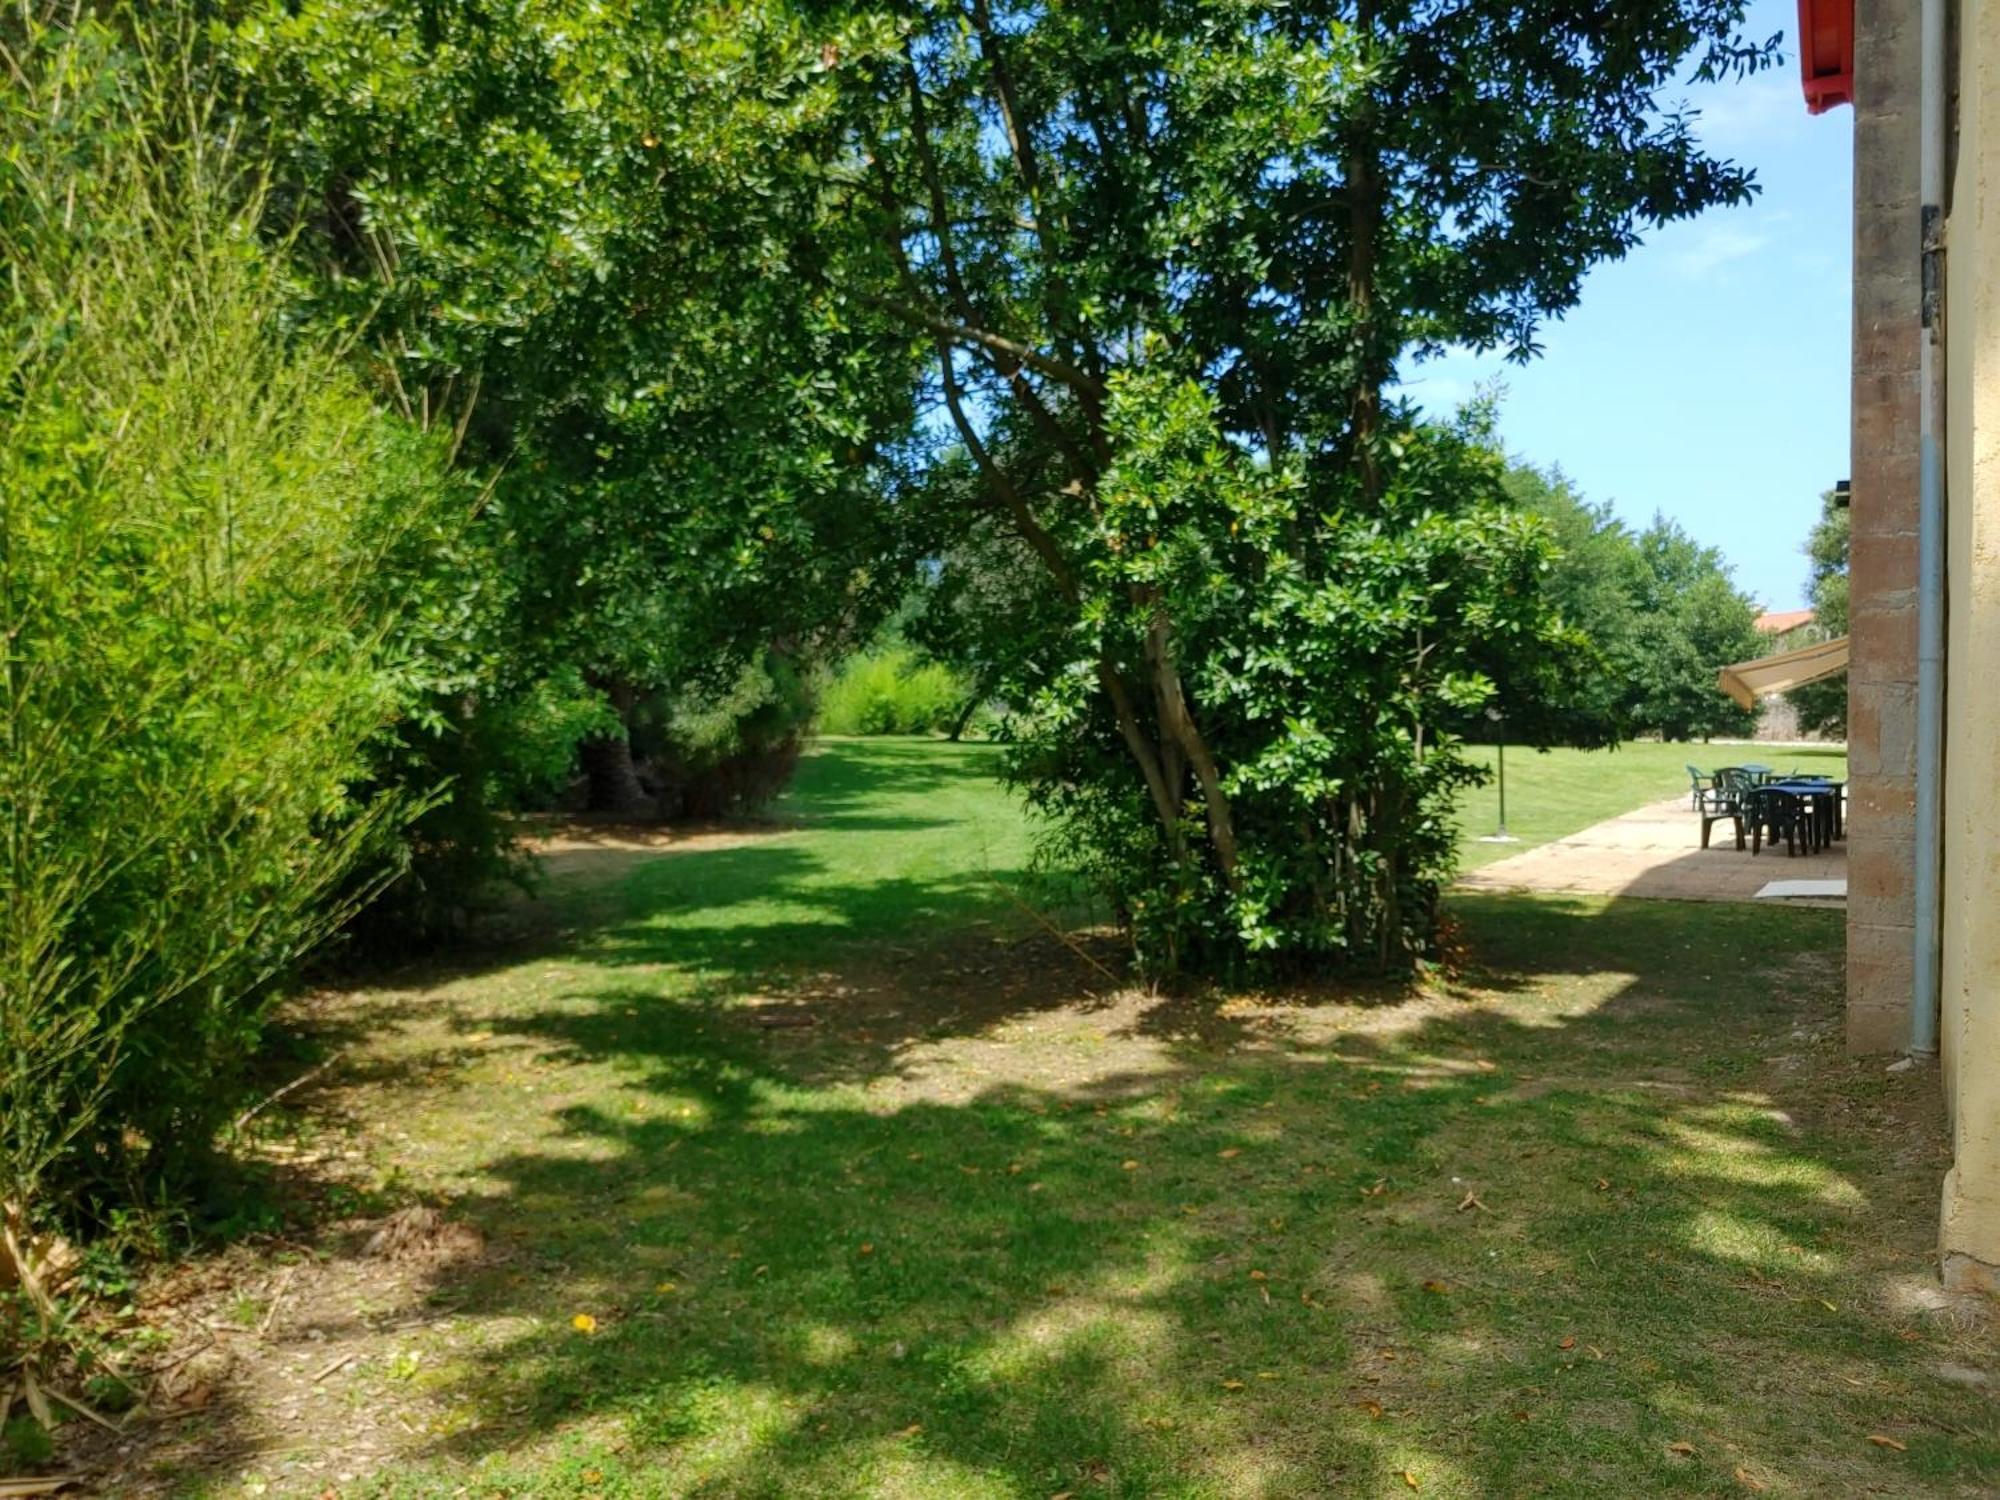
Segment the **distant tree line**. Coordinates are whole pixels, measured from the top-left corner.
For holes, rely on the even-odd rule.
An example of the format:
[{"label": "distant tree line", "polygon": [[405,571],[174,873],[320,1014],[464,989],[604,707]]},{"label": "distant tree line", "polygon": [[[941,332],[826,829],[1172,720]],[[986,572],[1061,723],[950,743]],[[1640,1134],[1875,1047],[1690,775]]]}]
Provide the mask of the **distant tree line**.
[{"label": "distant tree line", "polygon": [[[1814,612],[1813,629],[1816,637],[1829,640],[1849,632],[1849,510],[1831,491],[1822,497],[1821,512],[1810,532],[1805,547],[1809,568],[1806,600]],[[1787,696],[1797,711],[1802,730],[1842,739],[1847,733],[1848,674],[1843,674],[1792,690]]]},{"label": "distant tree line", "polygon": [[1505,481],[1510,498],[1551,525],[1560,553],[1546,577],[1547,594],[1563,618],[1588,640],[1591,655],[1584,680],[1550,686],[1517,707],[1519,714],[1537,725],[1536,739],[1573,743],[1652,735],[1673,741],[1742,736],[1754,730],[1757,718],[1717,690],[1719,668],[1766,653],[1770,645],[1755,627],[1759,607],[1735,583],[1720,550],[1700,543],[1664,515],[1637,532],[1616,518],[1609,503],[1584,500],[1560,470],[1514,465]]}]

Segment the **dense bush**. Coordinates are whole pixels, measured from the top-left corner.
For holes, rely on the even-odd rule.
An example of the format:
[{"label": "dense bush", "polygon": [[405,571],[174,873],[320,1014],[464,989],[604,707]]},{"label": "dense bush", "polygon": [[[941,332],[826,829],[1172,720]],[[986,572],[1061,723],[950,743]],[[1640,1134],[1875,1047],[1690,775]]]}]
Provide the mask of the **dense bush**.
[{"label": "dense bush", "polygon": [[948,732],[959,724],[972,694],[971,686],[946,665],[922,660],[907,646],[893,645],[848,658],[821,693],[817,727],[824,733],[842,735],[926,734]]},{"label": "dense bush", "polygon": [[276,979],[366,900],[420,798],[400,792],[357,793],[407,690],[408,655],[396,646],[393,576],[409,573],[460,506],[428,441],[379,413],[333,351],[288,336],[286,292],[258,238],[264,208],[224,129],[184,92],[155,98],[152,80],[188,78],[178,59],[135,61],[107,29],[44,30],[17,18],[8,37],[15,76],[0,105],[0,255],[11,270],[0,296],[0,737],[0,887],[7,895],[0,953],[0,1203],[19,1234],[53,1211],[186,1165],[230,1115]]},{"label": "dense bush", "polygon": [[[1375,507],[1332,504],[1302,515],[1300,469],[1257,464],[1216,433],[1213,406],[1193,383],[1134,379],[1114,389],[1110,411],[1122,458],[1104,481],[1106,515],[1088,545],[1089,608],[1027,655],[1036,668],[1010,684],[1008,698],[1025,706],[1004,725],[1007,770],[1049,822],[1062,863],[1085,869],[1116,904],[1147,967],[1215,970],[1322,962],[1393,966],[1425,950],[1454,855],[1455,795],[1477,776],[1439,723],[1485,700],[1492,686],[1479,668],[1487,642],[1502,636],[1561,649],[1534,583],[1552,553],[1544,527],[1505,503],[1490,433],[1478,425],[1416,427],[1400,435],[1401,464]],[[1162,745],[1143,783],[1121,774],[1133,737],[1088,664],[1104,651],[1129,662],[1175,662],[1189,694],[1205,705],[1202,768],[1175,742]],[[1205,802],[1172,798],[1170,819],[1159,805],[1180,777],[1199,777],[1209,789]]]},{"label": "dense bush", "polygon": [[634,708],[629,728],[632,750],[656,817],[706,820],[755,810],[779,795],[795,768],[814,705],[808,677],[783,653],[769,650],[720,683],[694,679],[677,690],[650,695]]}]

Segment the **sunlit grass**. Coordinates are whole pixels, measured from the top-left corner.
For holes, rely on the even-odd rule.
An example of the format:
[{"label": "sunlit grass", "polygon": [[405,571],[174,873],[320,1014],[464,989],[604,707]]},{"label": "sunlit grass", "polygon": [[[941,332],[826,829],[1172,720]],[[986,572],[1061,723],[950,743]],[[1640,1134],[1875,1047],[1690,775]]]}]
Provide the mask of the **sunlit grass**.
[{"label": "sunlit grass", "polygon": [[[1452,903],[1471,966],[1408,991],[1230,996],[1116,992],[993,891],[1026,857],[1020,822],[974,748],[872,742],[831,745],[809,761],[774,830],[732,847],[635,859],[609,894],[555,881],[548,899],[579,920],[562,956],[348,1000],[369,1079],[348,1094],[371,1159],[483,1227],[496,1253],[430,1291],[454,1318],[425,1348],[425,1380],[390,1379],[394,1342],[354,1372],[351,1400],[409,1425],[395,1462],[339,1493],[402,1500],[453,1495],[1045,1497],[1685,1495],[1774,1495],[1969,1495],[2000,1484],[2000,1449],[1990,1408],[1935,1369],[1997,1360],[1990,1336],[1886,1293],[1928,1273],[1939,1154],[1924,1086],[1845,1060],[1831,1026],[1841,985],[1836,914],[1485,895]],[[811,1016],[810,1026],[764,1027],[774,1008]]]}]

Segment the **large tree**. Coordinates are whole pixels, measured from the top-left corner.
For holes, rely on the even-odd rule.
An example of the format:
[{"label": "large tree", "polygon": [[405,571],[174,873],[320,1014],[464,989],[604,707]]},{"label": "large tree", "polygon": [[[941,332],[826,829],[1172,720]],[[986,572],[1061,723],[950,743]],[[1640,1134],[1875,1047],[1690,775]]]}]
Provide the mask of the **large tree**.
[{"label": "large tree", "polygon": [[[856,318],[829,298],[818,231],[846,199],[845,119],[831,72],[844,50],[884,44],[878,20],[811,17],[783,5],[720,6],[660,0],[250,0],[226,42],[253,118],[273,136],[299,223],[312,317],[354,331],[382,398],[424,425],[445,428],[461,461],[493,477],[485,529],[502,583],[503,659],[515,674],[579,669],[627,719],[641,700],[700,681],[725,694],[748,660],[809,654],[817,635],[861,625],[901,595],[911,565],[896,507],[896,446],[910,428],[912,336],[897,324]],[[624,734],[585,747],[599,804],[628,810],[640,797]]]},{"label": "large tree", "polygon": [[1635,540],[1639,564],[1635,643],[1627,670],[1634,694],[1629,711],[1633,727],[1672,740],[1706,739],[1719,735],[1747,735],[1755,728],[1756,712],[1740,708],[1717,688],[1717,673],[1722,666],[1762,654],[1767,644],[1754,626],[1758,608],[1734,583],[1719,550],[1700,544],[1665,516],[1658,516]]},{"label": "large tree", "polygon": [[1762,67],[1772,50],[1739,37],[1740,3],[1659,0],[1609,7],[1514,0],[1019,4],[942,0],[897,8],[898,47],[842,71],[854,93],[874,243],[843,266],[856,306],[888,312],[933,342],[932,393],[975,483],[946,486],[946,526],[1007,528],[1039,559],[1063,622],[1019,642],[1015,772],[1108,877],[1156,959],[1331,951],[1393,964],[1424,948],[1448,840],[1448,794],[1464,773],[1437,730],[1490,695],[1494,642],[1519,642],[1522,661],[1559,638],[1535,586],[1548,561],[1545,531],[1505,504],[1486,433],[1426,426],[1389,394],[1401,361],[1455,343],[1531,357],[1541,320],[1573,304],[1586,268],[1629,249],[1643,228],[1748,196],[1748,174],[1707,156],[1663,93],[1686,66],[1711,75]]},{"label": "large tree", "polygon": [[[1393,965],[1424,949],[1450,848],[1450,793],[1469,773],[1443,733],[1519,665],[1573,644],[1538,593],[1550,556],[1546,527],[1506,503],[1490,433],[1472,419],[1431,425],[1392,392],[1402,362],[1455,343],[1531,357],[1540,321],[1572,304],[1589,265],[1626,252],[1645,228],[1748,196],[1748,174],[1706,155],[1665,92],[1681,74],[1754,70],[1773,54],[1739,37],[1740,0],[1638,0],[1612,8],[1546,0],[1091,0],[1059,6],[955,0],[714,6],[701,0],[258,0],[236,32],[236,53],[266,112],[283,123],[330,317],[368,318],[383,389],[503,476],[494,502],[524,633],[616,690],[728,665],[748,647],[858,616],[900,590],[915,543],[937,556],[982,531],[1003,532],[1041,568],[1041,598],[1008,618],[1017,777],[1110,886],[1154,961],[1336,953]],[[915,414],[914,353],[929,358]]]}]

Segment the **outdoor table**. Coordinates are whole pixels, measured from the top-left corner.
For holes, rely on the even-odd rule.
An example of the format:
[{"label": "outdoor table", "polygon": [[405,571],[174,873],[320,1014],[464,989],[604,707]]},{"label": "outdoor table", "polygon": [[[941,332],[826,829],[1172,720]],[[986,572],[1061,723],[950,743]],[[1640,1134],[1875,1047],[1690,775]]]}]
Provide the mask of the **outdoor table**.
[{"label": "outdoor table", "polygon": [[1772,784],[1796,789],[1808,793],[1822,793],[1826,799],[1832,816],[1832,837],[1837,840],[1844,839],[1844,781],[1827,775],[1811,774],[1792,774],[1777,779]]},{"label": "outdoor table", "polygon": [[1813,819],[1820,836],[1818,841],[1821,846],[1844,837],[1843,815],[1844,783],[1830,778],[1814,777],[1810,778],[1788,778],[1767,783],[1765,790],[1776,791],[1803,798],[1809,802]]}]

